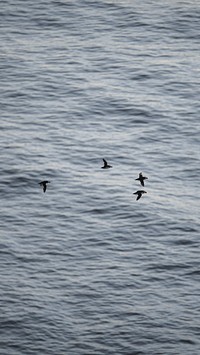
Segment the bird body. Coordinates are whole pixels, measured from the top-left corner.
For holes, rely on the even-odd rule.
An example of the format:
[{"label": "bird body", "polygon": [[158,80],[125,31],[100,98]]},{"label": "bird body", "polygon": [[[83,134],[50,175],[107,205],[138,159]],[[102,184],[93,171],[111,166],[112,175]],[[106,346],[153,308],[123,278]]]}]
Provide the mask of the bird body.
[{"label": "bird body", "polygon": [[143,176],[142,173],[143,172],[139,173],[139,177],[134,180],[139,180],[142,186],[144,187],[144,180],[148,179],[148,177]]},{"label": "bird body", "polygon": [[45,192],[47,188],[47,184],[51,182],[46,180],[44,181],[42,181],[38,184],[41,184],[39,185],[43,187],[43,191],[45,194]]},{"label": "bird body", "polygon": [[145,192],[146,194],[147,192],[143,190],[139,190],[135,192],[132,194],[137,194],[137,196],[136,200],[139,200]]},{"label": "bird body", "polygon": [[106,160],[104,159],[103,158],[104,166],[100,168],[105,169],[112,168],[112,166],[108,164]]}]

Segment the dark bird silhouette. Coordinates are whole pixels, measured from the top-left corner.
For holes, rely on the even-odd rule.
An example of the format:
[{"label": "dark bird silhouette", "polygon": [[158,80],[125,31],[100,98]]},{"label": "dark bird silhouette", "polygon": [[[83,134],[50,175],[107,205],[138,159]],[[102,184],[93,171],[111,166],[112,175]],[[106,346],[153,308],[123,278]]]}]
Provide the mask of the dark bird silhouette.
[{"label": "dark bird silhouette", "polygon": [[149,178],[144,176],[143,177],[142,173],[143,172],[139,173],[139,177],[134,180],[139,180],[142,186],[144,187],[144,180]]},{"label": "dark bird silhouette", "polygon": [[42,185],[43,189],[44,194],[47,188],[47,184],[51,182],[46,180],[44,181],[43,181],[39,183],[41,187]]},{"label": "dark bird silhouette", "polygon": [[112,166],[108,164],[106,160],[104,159],[103,158],[104,166],[100,168],[105,169],[112,168]]},{"label": "dark bird silhouette", "polygon": [[139,190],[135,192],[132,194],[137,194],[137,196],[136,200],[139,200],[145,192],[146,194],[147,192],[143,190]]}]

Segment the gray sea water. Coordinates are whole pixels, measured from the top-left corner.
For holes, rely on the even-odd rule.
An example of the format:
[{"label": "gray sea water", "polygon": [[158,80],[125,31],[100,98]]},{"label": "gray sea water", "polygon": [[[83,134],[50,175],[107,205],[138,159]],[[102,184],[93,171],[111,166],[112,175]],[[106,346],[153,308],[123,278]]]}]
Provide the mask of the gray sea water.
[{"label": "gray sea water", "polygon": [[[1,0],[0,57],[0,105],[1,111],[0,128],[0,197],[0,354],[7,355],[194,355],[200,354],[200,263],[199,256],[200,238],[199,203],[200,149],[200,1],[159,0],[113,0],[47,0]],[[140,171],[147,177],[144,189],[136,179]],[[43,180],[50,180],[45,194],[38,183]],[[134,192],[142,189],[148,192],[137,201]],[[104,171],[102,158],[106,158],[113,168]]]}]

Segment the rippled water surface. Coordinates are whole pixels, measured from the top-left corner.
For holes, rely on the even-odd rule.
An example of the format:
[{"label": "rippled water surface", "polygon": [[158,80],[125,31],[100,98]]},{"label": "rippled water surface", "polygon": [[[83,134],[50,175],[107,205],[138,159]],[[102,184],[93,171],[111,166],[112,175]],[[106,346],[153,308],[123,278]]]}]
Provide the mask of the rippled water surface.
[{"label": "rippled water surface", "polygon": [[[73,1],[14,1],[8,0],[1,3],[0,60],[1,69],[0,102],[1,111],[0,156],[1,169],[0,184],[1,203],[0,208],[0,327],[0,354],[17,355],[169,355],[196,355],[200,353],[199,262],[199,247],[200,105],[199,67],[200,57],[200,5],[198,1],[136,1],[125,0]],[[143,188],[136,179],[140,171],[148,177]],[[147,191],[138,202],[133,192],[141,189]],[[38,183],[43,180],[50,180],[45,194]],[[107,159],[112,168],[104,171],[102,158]]]}]

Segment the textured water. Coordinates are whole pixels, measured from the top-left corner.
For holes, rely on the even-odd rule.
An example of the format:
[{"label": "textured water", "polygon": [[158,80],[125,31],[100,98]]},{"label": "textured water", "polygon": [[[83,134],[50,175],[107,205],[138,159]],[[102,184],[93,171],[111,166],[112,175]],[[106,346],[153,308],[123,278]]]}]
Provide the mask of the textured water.
[{"label": "textured water", "polygon": [[[200,311],[199,304],[200,284],[199,243],[200,109],[199,63],[200,59],[200,5],[198,1],[116,1],[112,0],[86,1],[14,1],[1,1],[0,59],[1,75],[0,191],[1,196],[0,213],[0,354],[17,355],[118,355],[196,355],[200,353]],[[148,177],[144,188],[147,193],[137,202],[133,193],[142,187],[135,179],[141,171]],[[44,195],[38,183],[43,179],[51,181]],[[101,169],[105,157],[114,168],[106,170]]]}]

